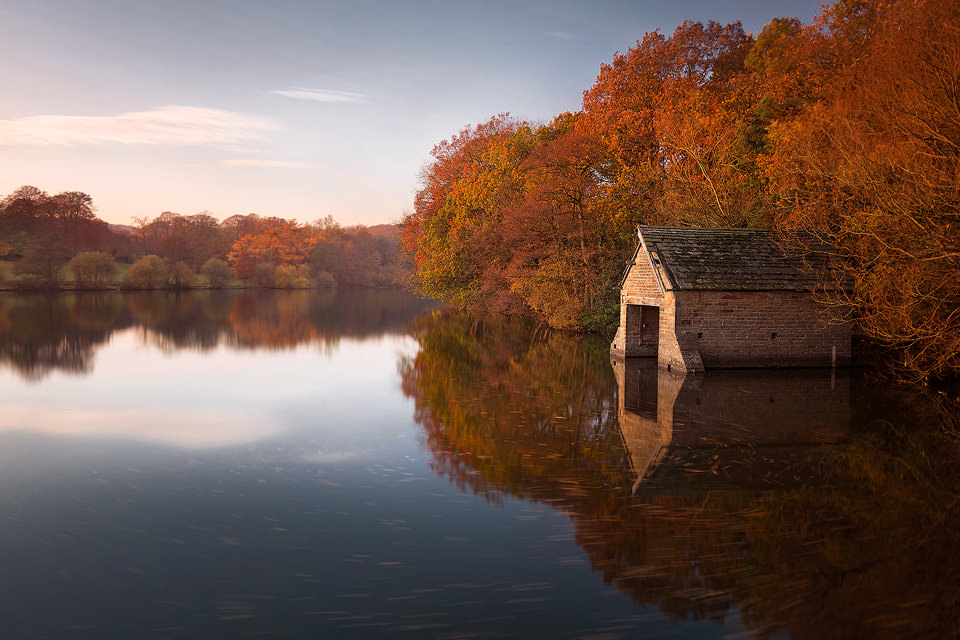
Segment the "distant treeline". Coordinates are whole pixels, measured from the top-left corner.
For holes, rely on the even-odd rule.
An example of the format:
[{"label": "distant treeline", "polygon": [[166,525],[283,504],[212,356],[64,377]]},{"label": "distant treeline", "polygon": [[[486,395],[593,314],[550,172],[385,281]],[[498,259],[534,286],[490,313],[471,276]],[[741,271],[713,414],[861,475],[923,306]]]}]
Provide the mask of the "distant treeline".
[{"label": "distant treeline", "polygon": [[[25,185],[0,200],[0,259],[12,264],[9,285],[24,288],[57,288],[68,282],[77,288],[96,289],[119,285],[135,289],[246,286],[273,288],[388,287],[399,286],[409,269],[398,252],[399,227],[392,225],[342,227],[330,216],[311,224],[254,214],[234,215],[221,222],[206,213],[186,216],[166,211],[154,219],[135,219],[135,226],[109,225],[95,215],[92,198],[83,192],[66,192],[51,196],[35,187]],[[0,262],[0,283],[7,277]]]},{"label": "distant treeline", "polygon": [[922,378],[960,371],[960,87],[960,15],[955,0],[840,0],[826,7],[809,26],[793,18],[774,18],[757,36],[745,33],[740,24],[685,22],[669,36],[653,31],[601,68],[595,84],[585,91],[582,110],[539,125],[500,114],[435,146],[412,211],[403,222],[403,245],[415,258],[417,287],[423,292],[469,308],[535,315],[555,327],[599,330],[617,323],[617,282],[636,243],[637,224],[815,229],[838,249],[852,285],[824,300],[848,307],[861,334],[896,348],[901,369]]}]

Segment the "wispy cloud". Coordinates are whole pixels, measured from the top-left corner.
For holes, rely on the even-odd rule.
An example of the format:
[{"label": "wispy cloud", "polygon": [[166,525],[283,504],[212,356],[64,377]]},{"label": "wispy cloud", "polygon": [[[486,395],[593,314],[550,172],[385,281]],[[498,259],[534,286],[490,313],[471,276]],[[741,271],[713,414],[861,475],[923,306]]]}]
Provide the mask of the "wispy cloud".
[{"label": "wispy cloud", "polygon": [[310,169],[324,169],[323,165],[300,162],[262,159],[224,159],[219,163],[223,165],[238,167],[270,167],[287,168]]},{"label": "wispy cloud", "polygon": [[224,110],[166,104],[148,111],[128,112],[107,116],[86,116],[42,115],[0,120],[0,145],[7,146],[40,145],[47,146],[57,145],[64,146],[111,143],[156,145],[198,145],[235,142],[241,140],[261,137],[266,132],[281,128],[274,120],[260,116],[252,116]]},{"label": "wispy cloud", "polygon": [[553,38],[568,40],[578,40],[581,38],[578,36],[570,33],[559,31],[548,31],[543,34]]},{"label": "wispy cloud", "polygon": [[289,90],[276,90],[270,91],[270,93],[290,98],[323,102],[367,102],[369,97],[364,94],[345,91],[329,90],[307,89],[293,89]]}]

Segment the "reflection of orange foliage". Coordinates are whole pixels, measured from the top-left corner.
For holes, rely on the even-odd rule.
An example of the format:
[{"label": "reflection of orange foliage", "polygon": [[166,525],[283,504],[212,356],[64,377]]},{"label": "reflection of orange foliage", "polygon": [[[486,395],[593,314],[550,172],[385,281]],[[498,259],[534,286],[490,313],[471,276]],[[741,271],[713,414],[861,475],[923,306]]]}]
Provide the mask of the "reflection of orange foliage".
[{"label": "reflection of orange foliage", "polygon": [[[586,349],[578,339],[556,333],[545,340],[533,324],[500,320],[474,321],[464,316],[438,315],[423,322],[420,354],[401,364],[404,391],[416,400],[417,420],[423,423],[438,473],[448,476],[462,488],[490,494],[504,492],[523,497],[576,495],[585,490],[619,492],[625,453],[615,430],[614,386],[611,372],[595,365],[606,361],[606,347],[597,342]],[[522,358],[516,355],[527,346]]]},{"label": "reflection of orange foliage", "polygon": [[[957,446],[935,428],[918,433],[918,424],[942,424],[945,416],[937,407],[902,398],[882,415],[905,420],[912,430],[877,435],[875,418],[862,427],[875,435],[842,448],[788,447],[720,453],[712,449],[673,452],[671,466],[632,497],[616,421],[615,394],[605,353],[564,335],[539,336],[530,325],[500,320],[486,322],[439,313],[418,326],[419,354],[400,363],[404,392],[416,401],[415,419],[423,426],[436,471],[464,490],[487,494],[494,502],[501,493],[549,503],[565,511],[574,524],[576,541],[588,555],[592,568],[640,604],[655,604],[671,619],[724,621],[735,609],[751,637],[765,638],[783,631],[794,640],[812,640],[826,637],[917,638],[957,637],[960,612],[960,474]],[[756,478],[783,468],[818,470],[824,486],[796,485],[767,489],[716,480],[715,467],[742,466],[728,477]],[[895,389],[884,389],[885,400],[891,403]],[[870,397],[864,406],[880,404]]]},{"label": "reflection of orange foliage", "polygon": [[303,291],[281,292],[266,297],[244,296],[239,298],[230,313],[229,318],[230,324],[236,338],[242,345],[253,346],[263,346],[276,349],[292,348],[304,343],[324,341],[324,337],[311,322],[310,311],[311,292]]}]

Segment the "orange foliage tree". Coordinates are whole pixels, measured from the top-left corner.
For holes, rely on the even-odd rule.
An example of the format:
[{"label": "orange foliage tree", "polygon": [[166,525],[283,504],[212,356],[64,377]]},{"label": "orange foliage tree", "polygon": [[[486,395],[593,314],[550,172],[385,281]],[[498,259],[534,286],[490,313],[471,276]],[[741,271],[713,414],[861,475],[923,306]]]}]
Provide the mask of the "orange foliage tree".
[{"label": "orange foliage tree", "polygon": [[725,25],[685,21],[669,38],[658,32],[647,33],[637,45],[601,67],[596,83],[584,93],[583,107],[587,123],[604,148],[604,158],[601,169],[606,206],[616,212],[624,227],[632,229],[637,222],[654,221],[673,223],[738,225],[752,223],[755,216],[750,193],[752,167],[736,140],[741,118],[750,99],[744,61],[754,41],[737,22]]},{"label": "orange foliage tree", "polygon": [[[511,309],[509,289],[497,275],[503,271],[509,258],[501,251],[500,225],[505,204],[514,202],[523,188],[519,165],[525,155],[522,138],[514,135],[529,130],[528,125],[502,114],[474,127],[466,127],[455,136],[436,145],[432,151],[433,161],[422,174],[422,187],[415,198],[415,210],[405,217],[402,241],[417,265],[418,285],[425,294],[450,300],[463,307],[498,305],[502,309]],[[491,288],[490,282],[499,282]]]},{"label": "orange foliage tree", "polygon": [[886,4],[841,2],[827,9],[816,26],[821,50],[818,58],[827,62],[831,73],[817,98],[797,117],[771,126],[772,148],[764,167],[773,194],[778,198],[778,224],[790,228],[803,227],[817,229],[839,248],[854,284],[848,297],[835,302],[852,304],[860,330],[881,342],[897,347],[903,369],[920,379],[960,371],[960,109],[960,13],[950,0],[899,1]]},{"label": "orange foliage tree", "polygon": [[293,221],[278,220],[276,223],[243,236],[234,243],[228,256],[238,277],[249,278],[253,273],[254,266],[258,263],[266,263],[274,265],[290,265],[299,266],[306,262],[314,246],[320,237],[314,229],[306,225],[301,225]]},{"label": "orange foliage tree", "polygon": [[512,248],[508,272],[510,290],[550,325],[559,328],[577,328],[590,323],[590,315],[613,290],[611,286],[619,269],[616,260],[622,244],[616,225],[612,225],[599,197],[598,169],[600,162],[600,145],[582,126],[582,116],[565,112],[548,125],[537,128],[529,137],[529,153],[521,166],[524,180],[522,198],[503,213],[503,241]]},{"label": "orange foliage tree", "polygon": [[555,327],[579,328],[609,290],[617,268],[611,258],[620,252],[623,235],[597,205],[599,146],[591,134],[578,125],[580,115],[566,113],[540,128],[501,115],[435,147],[435,162],[426,170],[414,212],[404,220],[404,241],[416,260],[421,291],[449,300],[462,307],[512,313],[534,313]]}]

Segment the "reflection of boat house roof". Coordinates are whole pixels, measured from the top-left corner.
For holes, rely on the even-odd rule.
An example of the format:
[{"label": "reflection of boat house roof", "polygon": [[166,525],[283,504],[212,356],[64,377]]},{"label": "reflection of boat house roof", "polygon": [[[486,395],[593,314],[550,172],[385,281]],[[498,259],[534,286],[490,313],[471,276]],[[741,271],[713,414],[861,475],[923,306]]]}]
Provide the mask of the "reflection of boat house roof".
[{"label": "reflection of boat house roof", "polygon": [[850,328],[835,309],[826,307],[815,298],[815,292],[843,285],[830,247],[811,232],[793,232],[788,238],[767,230],[638,227],[640,243],[621,281],[621,324],[611,349],[616,356],[657,356],[662,366],[681,372],[696,372],[705,368],[845,365],[850,361]]}]

